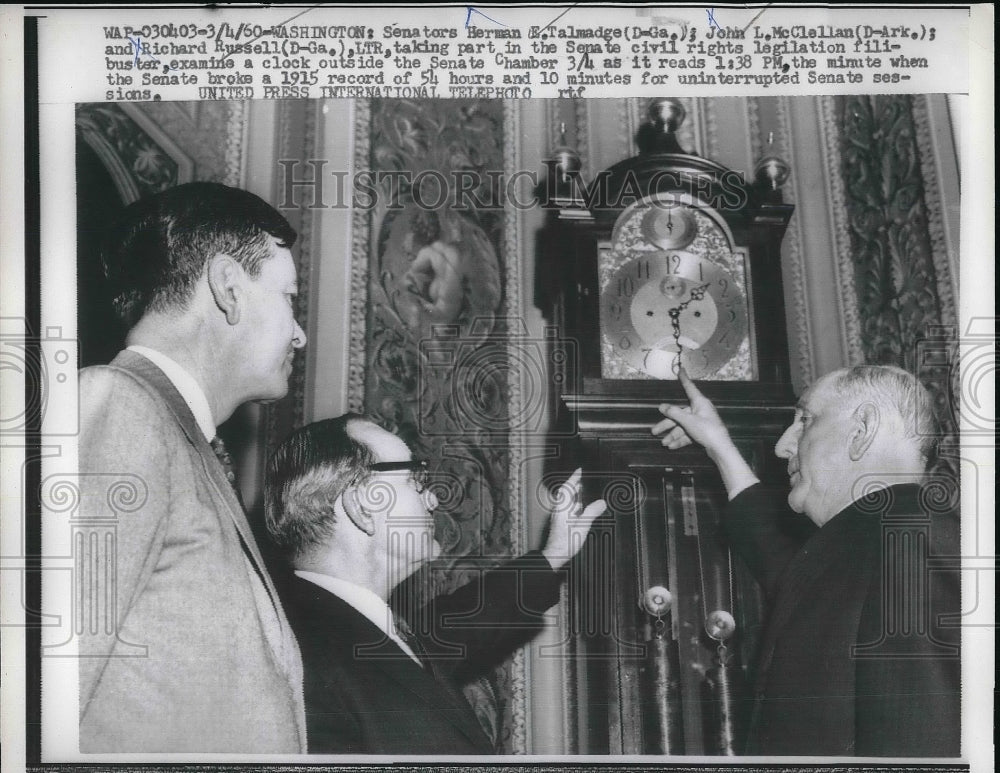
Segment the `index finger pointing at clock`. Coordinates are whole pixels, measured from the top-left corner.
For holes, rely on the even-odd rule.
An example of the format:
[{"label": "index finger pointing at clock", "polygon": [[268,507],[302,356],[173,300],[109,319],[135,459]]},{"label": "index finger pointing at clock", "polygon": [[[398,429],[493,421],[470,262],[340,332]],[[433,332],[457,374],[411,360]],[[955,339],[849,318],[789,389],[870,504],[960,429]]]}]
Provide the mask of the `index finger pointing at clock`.
[{"label": "index finger pointing at clock", "polygon": [[690,378],[685,368],[680,364],[678,371],[678,379],[682,386],[693,408],[696,403],[707,402],[711,405],[710,401],[707,400]]},{"label": "index finger pointing at clock", "polygon": [[710,451],[720,446],[729,440],[728,433],[712,402],[700,392],[682,367],[678,374],[682,386],[690,402],[690,406],[681,406],[666,404],[660,405],[659,409],[666,419],[655,425],[652,430],[655,435],[666,433],[661,440],[662,444],[672,449],[680,448],[694,441],[702,445]]}]

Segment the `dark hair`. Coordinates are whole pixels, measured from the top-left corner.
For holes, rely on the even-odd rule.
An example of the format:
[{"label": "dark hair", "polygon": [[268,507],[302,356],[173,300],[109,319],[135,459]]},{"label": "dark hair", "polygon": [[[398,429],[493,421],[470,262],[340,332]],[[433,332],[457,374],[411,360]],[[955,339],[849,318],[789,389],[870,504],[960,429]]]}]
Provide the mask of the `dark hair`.
[{"label": "dark hair", "polygon": [[336,418],[316,422],[300,428],[283,441],[269,459],[265,479],[265,516],[267,529],[273,541],[291,557],[299,556],[320,545],[332,535],[334,524],[334,502],[350,486],[361,482],[367,477],[369,468],[376,460],[370,448],[350,435],[349,428],[352,423],[371,420],[357,414],[346,414]]},{"label": "dark hair", "polygon": [[263,261],[271,255],[271,236],[282,247],[290,248],[296,240],[296,232],[280,213],[254,194],[217,183],[195,182],[177,186],[130,204],[106,235],[102,255],[104,271],[110,287],[116,312],[129,329],[148,311],[161,311],[184,305],[189,299],[210,258],[223,252],[237,260],[252,278],[258,276]]}]

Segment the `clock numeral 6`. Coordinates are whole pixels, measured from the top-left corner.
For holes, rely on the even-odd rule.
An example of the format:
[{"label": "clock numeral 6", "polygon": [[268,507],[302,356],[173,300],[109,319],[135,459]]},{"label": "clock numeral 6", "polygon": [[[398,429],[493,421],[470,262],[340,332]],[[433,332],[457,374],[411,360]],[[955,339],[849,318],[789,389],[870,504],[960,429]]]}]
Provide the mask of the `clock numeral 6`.
[{"label": "clock numeral 6", "polygon": [[727,296],[729,283],[727,279],[724,277],[719,279],[719,284],[722,288],[721,297],[725,298]]}]

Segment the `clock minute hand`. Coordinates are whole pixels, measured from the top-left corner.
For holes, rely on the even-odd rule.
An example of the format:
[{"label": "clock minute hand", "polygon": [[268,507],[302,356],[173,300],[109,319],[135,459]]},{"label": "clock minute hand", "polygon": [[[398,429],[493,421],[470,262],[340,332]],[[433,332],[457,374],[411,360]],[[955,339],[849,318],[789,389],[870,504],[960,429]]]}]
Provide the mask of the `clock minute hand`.
[{"label": "clock minute hand", "polygon": [[679,368],[680,356],[684,347],[680,342],[680,323],[679,321],[680,313],[684,310],[694,301],[703,299],[710,283],[706,283],[697,287],[691,289],[689,298],[681,304],[666,310],[671,319],[672,332],[669,336],[665,336],[655,343],[654,348],[663,348],[664,344],[672,339],[677,349],[678,354],[676,359],[674,368],[675,372]]},{"label": "clock minute hand", "polygon": [[667,312],[671,319],[672,333],[661,338],[653,344],[653,348],[661,349],[668,343],[673,341],[679,350],[680,346],[679,340],[680,332],[679,317],[680,313],[687,304],[670,308]]}]

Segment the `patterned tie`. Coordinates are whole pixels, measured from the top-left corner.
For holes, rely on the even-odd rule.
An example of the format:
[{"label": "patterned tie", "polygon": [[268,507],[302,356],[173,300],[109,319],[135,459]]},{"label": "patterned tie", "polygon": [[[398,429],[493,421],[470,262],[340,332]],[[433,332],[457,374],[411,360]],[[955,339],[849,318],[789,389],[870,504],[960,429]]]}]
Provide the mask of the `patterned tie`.
[{"label": "patterned tie", "polygon": [[231,457],[226,448],[224,442],[221,437],[217,436],[211,440],[211,446],[216,456],[224,470],[227,481],[229,482],[241,506],[243,505],[242,497],[236,482],[236,477]]}]

